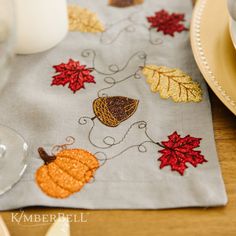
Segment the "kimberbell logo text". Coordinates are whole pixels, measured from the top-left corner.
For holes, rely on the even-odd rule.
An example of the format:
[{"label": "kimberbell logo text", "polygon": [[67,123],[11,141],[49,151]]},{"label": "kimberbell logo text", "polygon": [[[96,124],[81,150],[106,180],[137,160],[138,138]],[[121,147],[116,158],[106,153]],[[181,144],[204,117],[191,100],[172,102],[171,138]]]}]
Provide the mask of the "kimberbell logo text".
[{"label": "kimberbell logo text", "polygon": [[11,221],[14,222],[18,224],[31,223],[53,223],[59,218],[66,218],[68,222],[85,223],[89,222],[88,221],[88,217],[89,213],[83,213],[83,212],[76,214],[67,214],[63,213],[49,214],[27,214],[23,211],[22,211],[15,213],[11,213]]}]

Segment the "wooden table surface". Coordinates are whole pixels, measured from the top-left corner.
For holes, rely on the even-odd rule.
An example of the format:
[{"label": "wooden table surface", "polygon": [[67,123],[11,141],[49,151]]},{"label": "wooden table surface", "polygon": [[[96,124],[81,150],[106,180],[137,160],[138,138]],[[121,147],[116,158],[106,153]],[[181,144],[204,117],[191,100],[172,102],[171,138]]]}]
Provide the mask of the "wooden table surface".
[{"label": "wooden table surface", "polygon": [[[47,217],[55,215],[59,213],[64,214],[71,214],[75,221],[81,220],[81,214],[83,214],[83,220],[88,222],[75,222],[71,223],[71,232],[72,236],[82,235],[83,236],[103,236],[107,235],[118,236],[130,235],[141,236],[151,235],[170,236],[174,235],[177,236],[183,235],[192,236],[208,236],[212,235],[217,236],[236,236],[236,118],[221,102],[211,91],[210,91],[212,106],[214,130],[218,153],[229,200],[227,206],[216,208],[200,208],[165,210],[139,210],[135,211],[131,210],[93,210],[71,210],[67,209],[33,208],[24,209],[23,212],[17,211],[13,211],[3,212],[2,215],[9,229],[12,236],[44,236],[50,225],[49,223],[35,223],[37,220],[37,214],[41,216],[41,222],[44,214]],[[23,216],[19,223],[20,216]],[[28,222],[32,220],[35,222]],[[29,217],[35,217],[34,219]]]}]

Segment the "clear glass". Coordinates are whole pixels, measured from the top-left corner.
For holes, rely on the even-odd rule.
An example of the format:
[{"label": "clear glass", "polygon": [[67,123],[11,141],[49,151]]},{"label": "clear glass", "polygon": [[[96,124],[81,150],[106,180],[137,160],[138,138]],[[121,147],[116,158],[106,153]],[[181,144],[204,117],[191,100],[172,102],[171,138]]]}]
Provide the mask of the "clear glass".
[{"label": "clear glass", "polygon": [[[23,137],[18,133],[14,130],[8,127],[1,124],[0,127],[0,195],[11,189],[15,183],[17,183],[22,176],[27,166],[26,159],[28,147]],[[15,25],[14,6],[13,1],[9,0],[0,0],[0,93],[4,87],[6,83],[11,65],[14,53],[15,41]]]}]

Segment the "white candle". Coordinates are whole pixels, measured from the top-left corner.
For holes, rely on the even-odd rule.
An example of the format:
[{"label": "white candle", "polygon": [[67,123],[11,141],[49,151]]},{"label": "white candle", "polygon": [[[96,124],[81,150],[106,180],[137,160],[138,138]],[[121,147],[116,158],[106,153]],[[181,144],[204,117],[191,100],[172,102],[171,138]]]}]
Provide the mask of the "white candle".
[{"label": "white candle", "polygon": [[228,0],[228,9],[231,16],[235,21],[236,19],[236,0]]},{"label": "white candle", "polygon": [[57,44],[64,38],[68,31],[68,22],[67,7],[66,0],[15,0],[16,12],[16,53],[21,54],[27,54],[41,52],[47,50],[51,48]]}]

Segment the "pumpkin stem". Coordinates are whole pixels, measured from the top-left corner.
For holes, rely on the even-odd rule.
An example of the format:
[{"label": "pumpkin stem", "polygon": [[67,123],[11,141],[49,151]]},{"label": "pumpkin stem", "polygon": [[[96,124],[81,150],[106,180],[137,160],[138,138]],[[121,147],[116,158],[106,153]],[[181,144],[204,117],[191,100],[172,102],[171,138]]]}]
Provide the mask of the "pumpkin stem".
[{"label": "pumpkin stem", "polygon": [[53,155],[53,156],[48,155],[46,151],[41,147],[39,149],[38,147],[38,152],[42,160],[43,160],[46,165],[47,165],[52,162],[56,159],[56,156]]},{"label": "pumpkin stem", "polygon": [[98,117],[95,116],[91,118],[92,121],[96,119]]}]

